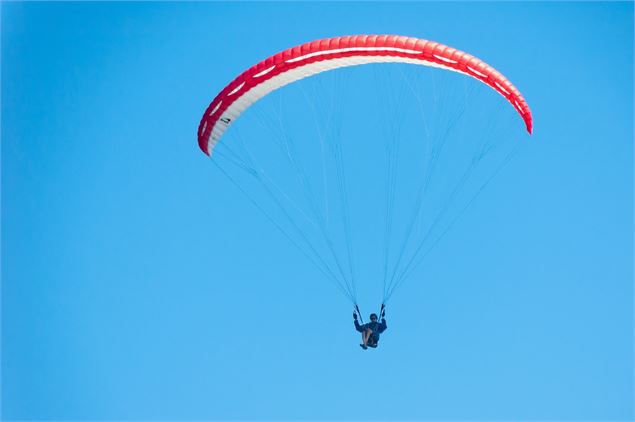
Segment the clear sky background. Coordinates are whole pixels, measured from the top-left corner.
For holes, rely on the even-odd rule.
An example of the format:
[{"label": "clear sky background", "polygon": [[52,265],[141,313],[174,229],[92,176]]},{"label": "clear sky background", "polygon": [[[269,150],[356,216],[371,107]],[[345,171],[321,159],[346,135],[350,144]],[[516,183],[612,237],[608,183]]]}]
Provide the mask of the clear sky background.
[{"label": "clear sky background", "polygon": [[[633,3],[159,3],[2,3],[2,418],[6,420],[290,420],[633,420]],[[206,158],[195,143],[198,121],[215,94],[244,69],[280,50],[319,38],[356,33],[394,33],[438,41],[469,52],[498,68],[521,90],[534,112],[535,132],[511,162],[435,248],[416,277],[397,292],[388,309],[389,328],[377,350],[361,351],[351,324],[350,305],[303,256]],[[362,309],[378,306],[370,286],[362,296]],[[360,255],[358,267],[373,266]]]}]

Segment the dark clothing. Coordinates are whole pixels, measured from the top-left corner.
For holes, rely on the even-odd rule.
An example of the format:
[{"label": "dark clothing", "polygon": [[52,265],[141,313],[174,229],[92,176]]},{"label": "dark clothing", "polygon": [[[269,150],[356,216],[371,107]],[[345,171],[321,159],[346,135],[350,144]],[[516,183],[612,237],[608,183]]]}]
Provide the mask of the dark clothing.
[{"label": "dark clothing", "polygon": [[385,318],[382,318],[381,323],[374,321],[376,322],[370,322],[362,325],[356,320],[354,320],[356,330],[359,332],[363,332],[369,328],[374,334],[379,334],[383,332],[387,329],[387,326]]},{"label": "dark clothing", "polygon": [[385,318],[382,318],[381,323],[377,322],[370,322],[362,325],[356,320],[354,320],[355,327],[358,332],[363,332],[369,329],[373,332],[372,333],[368,341],[369,345],[374,344],[376,345],[379,340],[380,334],[384,332],[387,328],[387,326]]}]

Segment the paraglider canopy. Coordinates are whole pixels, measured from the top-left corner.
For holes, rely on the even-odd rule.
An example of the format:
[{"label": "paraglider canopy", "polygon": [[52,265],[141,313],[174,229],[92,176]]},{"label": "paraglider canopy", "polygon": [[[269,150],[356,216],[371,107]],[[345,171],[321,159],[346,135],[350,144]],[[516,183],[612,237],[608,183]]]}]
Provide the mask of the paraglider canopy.
[{"label": "paraglider canopy", "polygon": [[342,67],[381,62],[399,62],[438,67],[466,74],[488,85],[509,101],[524,121],[528,132],[532,132],[533,123],[530,109],[520,92],[499,72],[479,59],[462,51],[434,42],[411,37],[392,35],[355,35],[318,40],[287,49],[272,56],[253,66],[238,76],[217,95],[208,107],[199,125],[198,140],[201,149],[206,155],[211,155],[214,147],[230,124],[234,122],[249,106],[272,91],[297,80],[322,72]]}]

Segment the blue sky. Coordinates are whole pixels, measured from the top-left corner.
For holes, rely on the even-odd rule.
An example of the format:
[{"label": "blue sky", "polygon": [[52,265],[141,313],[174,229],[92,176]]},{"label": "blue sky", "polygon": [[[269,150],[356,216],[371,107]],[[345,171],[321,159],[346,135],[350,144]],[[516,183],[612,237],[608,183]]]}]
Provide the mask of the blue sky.
[{"label": "blue sky", "polygon": [[[8,420],[281,420],[633,420],[633,3],[33,3],[2,3],[2,418]],[[388,328],[377,350],[362,352],[351,323],[350,305],[298,250],[200,153],[195,138],[200,116],[215,94],[244,69],[280,50],[318,38],[357,33],[393,33],[434,40],[474,54],[500,70],[522,91],[534,113],[535,133],[529,140],[515,122],[522,148],[435,247],[413,278],[397,291],[388,308]],[[378,304],[373,256],[359,240],[378,231],[353,224],[357,267],[363,276],[357,285],[364,316]],[[261,106],[269,112],[282,97],[288,110],[301,109],[290,86]],[[348,122],[364,121],[363,108],[349,98],[342,102]],[[363,207],[364,184],[350,178],[351,208]],[[235,124],[248,137],[259,130],[246,116]],[[347,160],[349,173],[362,172],[365,163],[360,157]],[[351,123],[345,136],[356,146],[363,138]]]}]

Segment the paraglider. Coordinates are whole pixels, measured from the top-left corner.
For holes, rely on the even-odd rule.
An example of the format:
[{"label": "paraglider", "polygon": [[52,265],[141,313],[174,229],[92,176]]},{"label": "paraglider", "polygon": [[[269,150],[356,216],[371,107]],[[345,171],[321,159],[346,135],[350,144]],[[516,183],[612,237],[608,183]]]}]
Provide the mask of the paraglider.
[{"label": "paraglider", "polygon": [[[533,129],[532,111],[518,89],[502,74],[481,60],[465,52],[431,41],[396,35],[355,35],[318,40],[287,49],[267,58],[243,72],[218,93],[206,109],[198,128],[198,145],[217,167],[309,260],[355,307],[355,327],[362,335],[362,347],[376,347],[379,336],[386,328],[384,306],[406,279],[413,276],[415,269],[490,181],[511,158],[514,152],[504,152],[489,131],[499,122],[493,114],[465,119],[466,127],[463,132],[456,132],[456,122],[464,118],[465,103],[476,88],[460,85],[458,105],[442,100],[446,90],[434,81],[425,99],[414,85],[417,75],[382,79],[374,87],[378,93],[384,90],[388,92],[384,101],[386,126],[396,126],[400,119],[391,117],[390,95],[398,106],[402,101],[401,91],[391,88],[401,82],[414,97],[425,119],[422,137],[425,141],[421,148],[400,148],[398,129],[386,136],[386,199],[383,250],[383,289],[381,323],[376,318],[368,324],[360,324],[357,319],[359,312],[357,296],[354,243],[351,226],[356,220],[350,217],[349,193],[346,180],[356,175],[345,170],[340,130],[332,115],[326,122],[333,127],[330,131],[320,129],[320,118],[316,115],[320,153],[314,158],[321,161],[314,178],[302,164],[301,154],[310,155],[308,142],[296,146],[287,126],[292,126],[295,109],[284,115],[278,111],[274,122],[259,116],[264,127],[270,127],[276,149],[254,141],[251,145],[239,139],[233,144],[223,138],[230,127],[258,101],[286,85],[324,73],[337,73],[346,68],[389,63],[405,65],[433,68],[435,72],[461,74],[486,86],[489,93],[496,93],[510,103],[530,135]],[[418,181],[408,199],[409,216],[396,219],[396,202],[397,170],[409,168],[399,161],[399,154],[413,160],[421,155],[421,162],[406,177]],[[464,169],[453,176],[445,175],[440,179],[451,187],[434,186],[434,175],[440,172],[439,156],[469,149],[465,157],[451,157],[452,170],[464,162]],[[284,161],[296,177],[270,176],[258,159],[271,159],[278,152],[282,160],[272,165],[277,173]],[[341,223],[336,226],[331,216],[334,191],[338,193]],[[401,244],[389,246],[395,229],[396,221],[403,222]],[[476,177],[478,166],[491,160],[490,171]],[[447,140],[454,135],[461,144],[454,150],[449,149]],[[302,95],[309,101],[319,101],[316,96],[302,88]],[[285,191],[280,182],[295,180],[295,186]],[[449,115],[434,119],[429,114],[449,111]],[[322,198],[316,198],[316,185],[321,185]],[[328,181],[333,181],[336,189],[327,189]],[[333,234],[337,229],[342,233],[339,239]],[[340,95],[341,89],[334,89],[334,96]],[[465,200],[460,196],[470,188]],[[474,127],[482,122],[483,131]],[[349,140],[348,147],[353,148],[355,143]],[[323,95],[321,84],[317,96]],[[433,104],[426,109],[425,100]],[[413,106],[405,112],[415,113]],[[252,152],[259,147],[262,154]],[[248,182],[259,188],[260,194]],[[302,131],[310,125],[303,124]]]},{"label": "paraglider", "polygon": [[360,345],[365,351],[368,347],[377,348],[379,342],[380,334],[384,332],[387,328],[387,325],[385,317],[385,308],[382,304],[381,313],[381,322],[378,322],[378,318],[377,314],[373,313],[369,315],[370,322],[365,324],[359,324],[357,313],[358,309],[355,309],[353,313],[354,324],[356,331],[360,332],[362,336],[362,342]]}]

